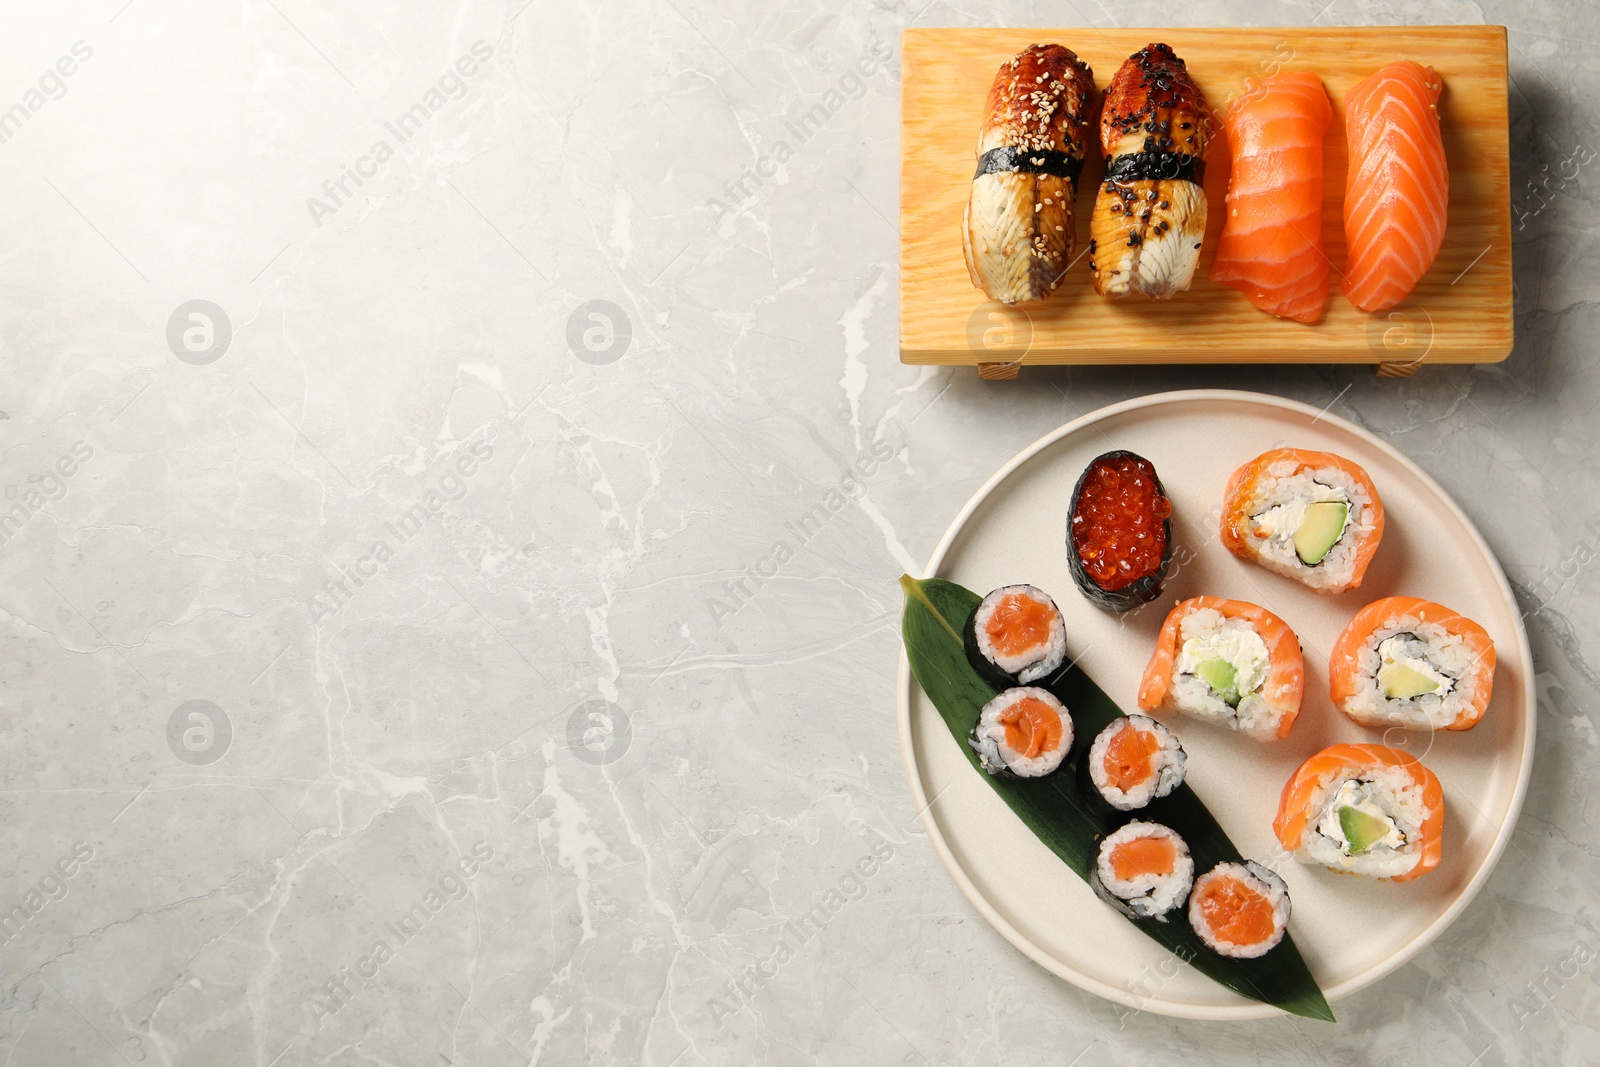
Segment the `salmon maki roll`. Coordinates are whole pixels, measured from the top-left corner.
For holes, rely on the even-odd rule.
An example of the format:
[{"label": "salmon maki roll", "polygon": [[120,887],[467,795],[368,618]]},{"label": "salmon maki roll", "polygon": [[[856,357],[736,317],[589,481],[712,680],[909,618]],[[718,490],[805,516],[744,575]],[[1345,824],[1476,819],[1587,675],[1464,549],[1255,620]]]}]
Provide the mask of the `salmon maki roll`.
[{"label": "salmon maki roll", "polygon": [[1444,606],[1417,597],[1398,596],[1381,599],[1360,610],[1338,639],[1329,658],[1330,696],[1343,713],[1365,726],[1465,730],[1474,727],[1485,713],[1491,697],[1496,657],[1493,641],[1481,625]]},{"label": "salmon maki roll", "polygon": [[1028,685],[1047,678],[1060,668],[1065,658],[1065,625],[1063,617],[1053,600],[1036,586],[1020,584],[1001,587],[989,593],[967,621],[964,642],[968,660],[979,674],[997,688]]},{"label": "salmon maki roll", "polygon": [[1221,519],[1221,540],[1232,553],[1322,592],[1337,593],[1359,586],[1378,547],[1384,527],[1384,510],[1377,489],[1363,467],[1333,453],[1293,449],[1276,449],[1263,454],[1234,471],[1226,488]]},{"label": "salmon maki roll", "polygon": [[1284,938],[1291,910],[1287,886],[1275,872],[1256,862],[1221,862],[1197,880],[1190,895],[1188,914],[1191,926],[1202,942],[1220,955],[1242,959],[1258,958],[1275,948]]},{"label": "salmon maki roll", "polygon": [[1233,158],[1224,224],[1210,278],[1239,290],[1254,307],[1273,315],[1313,324],[1322,317],[1329,290],[1330,265],[1322,237],[1323,170],[1323,137],[1332,119],[1332,110],[1320,78],[1310,72],[1285,72],[1266,79],[1237,100],[1227,111],[1224,124]]},{"label": "salmon maki roll", "polygon": [[1444,803],[1439,779],[1416,758],[1398,749],[1377,745],[1337,744],[1311,756],[1296,771],[1284,788],[1273,827],[1281,845],[1303,863],[1399,882],[1410,881],[1436,868],[1442,856]]},{"label": "salmon maki roll", "polygon": [[1220,724],[1262,741],[1287,737],[1300,710],[1304,687],[1304,666],[1299,638],[1283,620],[1256,604],[1202,595],[1179,603],[1167,616],[1138,691],[1138,704],[1144,711],[1175,711]]},{"label": "salmon maki roll", "polygon": [[1072,746],[1074,738],[1073,722],[1065,706],[1047,690],[1033,687],[1018,687],[1002,692],[983,706],[969,742],[984,770],[989,774],[1017,778],[1041,778],[1054,773],[1060,768]]},{"label": "salmon maki roll", "polygon": [[1143,715],[1129,715],[1116,717],[1096,737],[1087,755],[1088,781],[1098,799],[1114,811],[1127,812],[1146,807],[1154,800],[1166,797],[1182,783],[1186,772],[1186,753],[1176,736],[1160,722]]},{"label": "salmon maki roll", "polygon": [[1344,224],[1348,257],[1341,288],[1353,305],[1367,312],[1384,311],[1403,301],[1432,266],[1441,247],[1446,227],[1449,179],[1438,107],[1443,85],[1437,70],[1403,59],[1384,67],[1345,93],[1345,119],[1349,157],[1344,205]]},{"label": "salmon maki roll", "polygon": [[1167,922],[1166,916],[1188,898],[1193,881],[1194,865],[1189,849],[1180,835],[1165,825],[1144,821],[1132,821],[1106,836],[1098,849],[1096,864],[1090,873],[1089,882],[1098,896],[1131,918]]}]

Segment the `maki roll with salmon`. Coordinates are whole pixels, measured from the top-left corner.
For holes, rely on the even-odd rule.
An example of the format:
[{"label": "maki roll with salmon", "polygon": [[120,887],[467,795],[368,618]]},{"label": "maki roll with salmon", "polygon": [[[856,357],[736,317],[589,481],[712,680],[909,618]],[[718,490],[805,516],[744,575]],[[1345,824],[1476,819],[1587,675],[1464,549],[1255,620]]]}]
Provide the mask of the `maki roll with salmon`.
[{"label": "maki roll with salmon", "polygon": [[1230,552],[1322,592],[1337,593],[1359,586],[1379,544],[1384,528],[1384,510],[1377,491],[1367,472],[1354,462],[1331,453],[1293,449],[1274,449],[1237,468],[1227,486],[1221,519],[1221,539]]},{"label": "maki roll with salmon", "polygon": [[1176,711],[1220,724],[1262,741],[1287,737],[1300,710],[1304,687],[1304,667],[1300,643],[1294,631],[1280,618],[1256,604],[1202,595],[1181,602],[1167,615],[1138,692],[1139,707],[1146,711]]},{"label": "maki roll with salmon", "polygon": [[1257,862],[1220,862],[1196,881],[1189,898],[1188,916],[1191,926],[1201,941],[1218,954],[1232,958],[1249,959],[1265,955],[1282,941],[1290,916],[1291,906],[1286,883],[1275,873]]},{"label": "maki roll with salmon", "polygon": [[1493,641],[1481,625],[1444,606],[1416,597],[1395,596],[1379,600],[1360,610],[1335,643],[1329,664],[1330,698],[1348,717],[1365,726],[1457,730],[1471,730],[1484,715],[1491,697],[1496,657]]},{"label": "maki roll with salmon", "polygon": [[1435,868],[1441,860],[1444,816],[1442,789],[1436,776],[1410,754],[1386,746],[1340,744],[1329,747],[1306,760],[1286,784],[1273,826],[1281,845],[1303,863],[1326,866],[1334,870],[1402,882],[1412,880]]},{"label": "maki roll with salmon", "polygon": [[1164,825],[1145,821],[1132,821],[1106,836],[1100,843],[1095,866],[1089,876],[1090,885],[1102,899],[1131,918],[1162,921],[1188,897],[1193,882],[1194,864],[1188,848],[1179,834]]},{"label": "maki roll with salmon", "polygon": [[1058,770],[1072,747],[1074,736],[1072,720],[1065,706],[1046,690],[1033,687],[1019,687],[1006,690],[984,705],[969,741],[983,769],[989,774],[1023,778],[1042,778]]},{"label": "maki roll with salmon", "polygon": [[1075,584],[1093,604],[1120,613],[1159,598],[1164,574],[1172,556],[1171,504],[1150,460],[1122,450],[1105,453],[1091,462],[1078,480],[1071,499],[1067,535],[1068,561]]},{"label": "maki roll with salmon", "polygon": [[1065,624],[1062,614],[1051,598],[1041,590],[1031,585],[1008,585],[990,592],[967,620],[964,642],[968,660],[979,674],[997,688],[1028,685],[1048,678],[1060,668],[1065,658]]},{"label": "maki roll with salmon", "polygon": [[1142,714],[1116,718],[1097,735],[1087,754],[1088,779],[1099,799],[1116,811],[1127,812],[1144,808],[1154,800],[1167,796],[1182,783],[1186,770],[1186,754],[1176,736],[1162,724]]}]

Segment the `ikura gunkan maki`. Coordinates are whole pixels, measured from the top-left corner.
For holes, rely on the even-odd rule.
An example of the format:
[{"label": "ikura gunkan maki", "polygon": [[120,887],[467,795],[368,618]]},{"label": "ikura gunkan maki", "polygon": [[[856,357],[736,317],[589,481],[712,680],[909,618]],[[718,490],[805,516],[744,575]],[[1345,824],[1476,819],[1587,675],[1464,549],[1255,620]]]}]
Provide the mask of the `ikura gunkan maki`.
[{"label": "ikura gunkan maki", "polygon": [[1089,880],[1094,891],[1109,904],[1133,918],[1153,918],[1165,923],[1167,914],[1180,905],[1188,895],[1193,881],[1194,864],[1187,845],[1177,833],[1164,825],[1145,821],[1132,821],[1106,836],[1100,844],[1095,868],[1091,872]]},{"label": "ikura gunkan maki", "polygon": [[1059,769],[1071,748],[1074,736],[1072,720],[1065,706],[1048,691],[1033,687],[1019,687],[1006,690],[988,702],[982,709],[969,742],[985,771],[990,774],[1026,778],[1041,778]]},{"label": "ikura gunkan maki", "polygon": [[1074,581],[1085,597],[1098,606],[1121,613],[1159,597],[1165,568],[1171,559],[1171,505],[1150,461],[1133,453],[1119,450],[1100,455],[1087,466],[1073,492],[1067,526],[1068,561]]},{"label": "ikura gunkan maki", "polygon": [[1096,736],[1087,756],[1088,777],[1095,791],[1111,808],[1124,812],[1142,809],[1153,800],[1167,796],[1184,780],[1187,756],[1178,740],[1167,727],[1146,715],[1117,717]]},{"label": "ikura gunkan maki", "polygon": [[1210,948],[1223,956],[1245,959],[1263,956],[1281,942],[1286,930],[1291,908],[1286,884],[1276,873],[1254,861],[1245,863],[1221,862],[1196,881],[1189,899],[1188,917],[1195,933]]},{"label": "ikura gunkan maki", "polygon": [[1059,669],[1065,657],[1065,624],[1061,613],[1051,598],[1037,587],[1019,584],[1000,587],[988,594],[968,619],[964,643],[969,661],[977,672],[997,688],[1029,684],[1046,679]]}]

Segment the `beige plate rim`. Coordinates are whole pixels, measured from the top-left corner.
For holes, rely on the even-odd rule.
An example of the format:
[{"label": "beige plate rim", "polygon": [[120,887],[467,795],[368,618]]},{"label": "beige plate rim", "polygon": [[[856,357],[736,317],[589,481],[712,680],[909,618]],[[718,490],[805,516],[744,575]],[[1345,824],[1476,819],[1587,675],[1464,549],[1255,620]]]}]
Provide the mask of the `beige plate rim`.
[{"label": "beige plate rim", "polygon": [[[1515,597],[1496,556],[1473,523],[1448,492],[1414,462],[1387,442],[1349,421],[1294,400],[1244,390],[1196,389],[1151,394],[1099,408],[1044,435],[1007,462],[971,497],[952,522],[924,568],[924,577],[937,575],[947,553],[977,508],[1016,470],[1045,449],[1104,420],[1135,410],[1210,400],[1253,403],[1333,423],[1415,475],[1445,503],[1476,544],[1515,619],[1516,652],[1523,670],[1525,706],[1523,755],[1516,785],[1503,823],[1482,863],[1466,886],[1429,926],[1386,958],[1323,993],[1330,1004],[1351,995],[1385,977],[1419,954],[1469,906],[1500,860],[1521,811],[1531,774],[1536,728],[1537,695],[1530,646]],[[902,646],[898,671],[898,725],[904,768],[920,821],[948,873],[969,901],[1000,934],[1041,967],[1080,988],[1128,1007],[1175,1017],[1223,1021],[1268,1018],[1285,1014],[1279,1008],[1241,998],[1235,1006],[1206,1006],[1154,997],[1136,997],[1128,991],[1085,974],[1046,951],[1000,915],[969,877],[944,838],[923,787],[912,736],[911,708],[915,684]]]}]

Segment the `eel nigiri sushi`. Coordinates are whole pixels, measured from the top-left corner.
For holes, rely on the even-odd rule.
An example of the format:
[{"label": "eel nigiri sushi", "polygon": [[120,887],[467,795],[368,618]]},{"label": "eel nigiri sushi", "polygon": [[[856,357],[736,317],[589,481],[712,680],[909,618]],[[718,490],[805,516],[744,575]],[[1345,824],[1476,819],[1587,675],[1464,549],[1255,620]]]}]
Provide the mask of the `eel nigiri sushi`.
[{"label": "eel nigiri sushi", "polygon": [[1440,781],[1419,760],[1402,750],[1378,745],[1336,744],[1306,759],[1286,784],[1273,827],[1281,845],[1303,863],[1326,866],[1334,870],[1403,882],[1417,878],[1435,868],[1442,857],[1444,804]]},{"label": "eel nigiri sushi", "polygon": [[1282,619],[1255,604],[1202,595],[1179,603],[1167,616],[1137,694],[1142,710],[1173,710],[1224,725],[1259,740],[1287,737],[1300,710],[1305,685],[1301,646],[1295,633]]},{"label": "eel nigiri sushi", "polygon": [[1331,699],[1347,716],[1366,726],[1459,730],[1471,729],[1483,716],[1490,700],[1496,659],[1493,640],[1479,624],[1444,606],[1417,597],[1391,596],[1368,605],[1356,615],[1332,647],[1329,669]]},{"label": "eel nigiri sushi", "polygon": [[1341,289],[1355,306],[1367,312],[1380,312],[1401,303],[1431,267],[1441,247],[1446,226],[1449,178],[1437,105],[1443,81],[1435,70],[1406,59],[1387,65],[1350,89],[1344,98],[1349,161],[1344,206],[1344,221],[1348,258]]},{"label": "eel nigiri sushi", "polygon": [[1322,241],[1323,137],[1332,119],[1332,110],[1320,79],[1310,72],[1283,72],[1268,78],[1238,99],[1228,110],[1224,124],[1233,156],[1226,215],[1210,279],[1239,290],[1254,306],[1276,316],[1313,324],[1322,316],[1329,288],[1330,263]]},{"label": "eel nigiri sushi", "polygon": [[1359,586],[1380,542],[1384,526],[1383,504],[1367,472],[1356,463],[1331,453],[1293,449],[1273,449],[1242,466],[1232,474],[1225,493],[1221,523],[1221,541],[1232,552],[1321,592],[1340,592]]},{"label": "eel nigiri sushi", "polygon": [[973,284],[993,300],[1009,305],[1048,297],[1062,280],[1073,256],[1076,185],[1090,137],[1090,107],[1094,93],[1093,73],[1072,51],[1061,46],[1035,44],[1001,65],[989,93],[977,148],[978,161],[962,226],[964,255]]},{"label": "eel nigiri sushi", "polygon": [[1101,135],[1107,166],[1090,221],[1090,257],[1095,289],[1100,295],[1121,296],[1132,292],[1163,300],[1189,287],[1199,256],[1208,214],[1203,184],[1206,154],[1214,120],[1204,97],[1187,72],[1186,65],[1166,44],[1152,43],[1125,61],[1106,90],[1101,122]]}]

